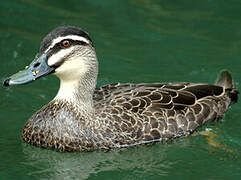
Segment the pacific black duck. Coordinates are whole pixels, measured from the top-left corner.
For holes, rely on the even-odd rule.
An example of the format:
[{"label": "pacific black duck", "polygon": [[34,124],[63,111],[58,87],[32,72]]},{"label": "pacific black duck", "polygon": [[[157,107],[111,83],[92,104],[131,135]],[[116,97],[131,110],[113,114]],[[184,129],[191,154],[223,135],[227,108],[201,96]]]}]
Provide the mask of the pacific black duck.
[{"label": "pacific black duck", "polygon": [[54,149],[60,151],[91,151],[99,149],[107,149],[125,147],[141,144],[162,141],[166,141],[180,137],[187,136],[205,124],[220,119],[224,114],[230,105],[236,102],[238,98],[238,92],[235,88],[230,74],[226,71],[222,72],[215,85],[211,85],[199,83],[180,82],[176,83],[154,83],[148,84],[120,83],[105,85],[99,88],[96,88],[98,69],[98,63],[94,47],[92,41],[86,32],[78,28],[69,26],[67,27],[58,27],[48,34],[43,40],[41,44],[40,50],[31,64],[26,69],[15,74],[4,81],[4,86],[24,84],[31,82],[49,74],[54,74],[60,78],[60,88],[55,98],[33,115],[26,123],[23,130],[22,135],[23,140],[31,144],[41,147]]}]

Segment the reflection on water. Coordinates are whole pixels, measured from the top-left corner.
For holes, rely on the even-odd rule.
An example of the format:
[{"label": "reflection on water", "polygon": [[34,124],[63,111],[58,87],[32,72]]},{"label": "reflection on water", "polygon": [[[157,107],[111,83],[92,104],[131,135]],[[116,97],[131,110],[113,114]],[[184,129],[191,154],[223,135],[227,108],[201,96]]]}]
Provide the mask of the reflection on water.
[{"label": "reflection on water", "polygon": [[[75,178],[83,178],[83,179],[101,172],[116,171],[129,171],[135,173],[141,174],[150,173],[157,173],[161,176],[168,176],[168,171],[175,162],[167,161],[165,160],[167,148],[159,149],[158,154],[153,154],[153,151],[147,147],[127,149],[118,151],[104,152],[80,153],[60,153],[48,150],[44,150],[27,145],[24,142],[23,147],[23,152],[26,157],[26,162],[23,163],[26,165],[38,169],[37,171],[31,172],[27,175],[34,177],[47,177],[53,179],[58,179],[64,177],[68,179]],[[125,174],[124,177],[129,175]]]}]

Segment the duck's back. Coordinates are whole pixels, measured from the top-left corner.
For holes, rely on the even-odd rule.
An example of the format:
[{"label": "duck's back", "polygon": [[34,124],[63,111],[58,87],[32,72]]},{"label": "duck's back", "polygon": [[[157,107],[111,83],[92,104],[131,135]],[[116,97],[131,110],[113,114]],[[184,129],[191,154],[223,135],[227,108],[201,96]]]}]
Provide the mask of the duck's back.
[{"label": "duck's back", "polygon": [[199,127],[209,122],[217,120],[223,116],[230,104],[237,101],[237,92],[233,87],[231,78],[227,74],[220,77],[216,85],[188,83],[162,83],[144,84],[120,83],[103,86],[97,89],[94,94],[94,101],[97,119],[102,125],[101,133],[108,142],[113,142],[113,146],[126,146],[151,142],[154,141],[166,141],[177,137],[189,135]]}]

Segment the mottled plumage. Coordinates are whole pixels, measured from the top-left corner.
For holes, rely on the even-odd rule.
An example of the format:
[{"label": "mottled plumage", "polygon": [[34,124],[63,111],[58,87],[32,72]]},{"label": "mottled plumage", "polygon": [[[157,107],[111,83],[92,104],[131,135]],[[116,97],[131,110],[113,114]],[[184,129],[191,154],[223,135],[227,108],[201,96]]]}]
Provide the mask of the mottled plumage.
[{"label": "mottled plumage", "polygon": [[230,104],[236,102],[237,98],[237,91],[234,89],[225,89],[222,87],[214,85],[187,83],[164,83],[142,84],[132,84],[128,83],[122,84],[119,83],[106,85],[96,89],[93,97],[95,113],[83,115],[79,109],[73,104],[62,101],[52,101],[32,116],[25,126],[23,132],[23,139],[28,143],[43,147],[56,149],[62,151],[91,151],[99,149],[107,149],[131,146],[141,144],[159,141],[165,142],[180,137],[189,135],[204,124],[220,119],[224,115]]},{"label": "mottled plumage", "polygon": [[[209,122],[215,121],[221,118],[227,110],[229,106],[237,101],[238,97],[238,91],[234,88],[231,76],[227,71],[223,71],[220,76],[215,85],[182,82],[178,83],[155,83],[147,84],[119,83],[106,85],[95,89],[98,70],[98,64],[94,49],[91,41],[87,34],[80,29],[73,27],[60,27],[53,31],[45,37],[41,47],[39,57],[31,64],[42,63],[45,69],[52,68],[49,70],[43,70],[48,74],[54,72],[61,80],[60,90],[54,99],[34,114],[25,124],[22,135],[23,140],[31,144],[41,147],[54,149],[58,151],[90,151],[102,149],[107,150],[114,148],[126,147],[154,142],[165,142],[180,137],[188,136],[200,127]],[[5,81],[5,85],[29,83],[31,79],[18,80],[20,75],[14,75]],[[60,45],[63,41],[66,44],[65,36],[71,45],[66,48]],[[44,64],[45,60],[48,65]]]}]

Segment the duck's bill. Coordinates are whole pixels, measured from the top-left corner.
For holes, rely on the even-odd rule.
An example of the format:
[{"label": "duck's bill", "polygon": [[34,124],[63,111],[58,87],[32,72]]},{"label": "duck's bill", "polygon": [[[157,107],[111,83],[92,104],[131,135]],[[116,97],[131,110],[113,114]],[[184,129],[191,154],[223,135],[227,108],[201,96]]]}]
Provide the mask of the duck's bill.
[{"label": "duck's bill", "polygon": [[28,66],[23,70],[11,76],[4,81],[4,86],[17,85],[26,84],[34,81],[55,71],[55,67],[52,67],[48,66],[47,62],[47,58],[46,54],[42,54],[41,56],[35,58],[35,60]]}]

